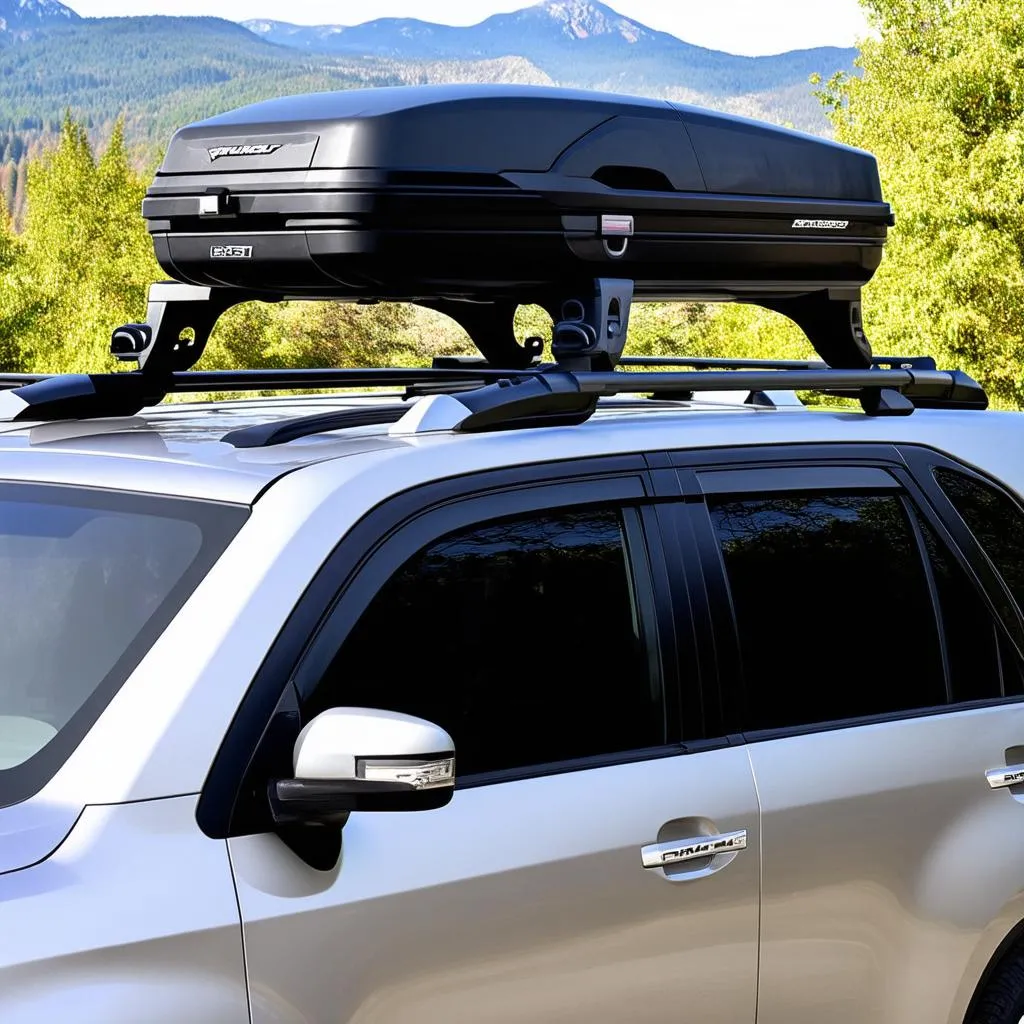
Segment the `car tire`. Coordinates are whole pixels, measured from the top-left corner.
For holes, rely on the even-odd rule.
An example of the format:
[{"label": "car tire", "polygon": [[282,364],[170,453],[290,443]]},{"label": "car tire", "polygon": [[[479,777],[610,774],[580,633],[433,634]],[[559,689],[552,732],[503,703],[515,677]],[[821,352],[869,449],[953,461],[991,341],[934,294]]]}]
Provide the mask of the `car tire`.
[{"label": "car tire", "polygon": [[964,1024],[1019,1024],[1024,1018],[1024,941],[1018,941],[994,970],[977,996]]}]

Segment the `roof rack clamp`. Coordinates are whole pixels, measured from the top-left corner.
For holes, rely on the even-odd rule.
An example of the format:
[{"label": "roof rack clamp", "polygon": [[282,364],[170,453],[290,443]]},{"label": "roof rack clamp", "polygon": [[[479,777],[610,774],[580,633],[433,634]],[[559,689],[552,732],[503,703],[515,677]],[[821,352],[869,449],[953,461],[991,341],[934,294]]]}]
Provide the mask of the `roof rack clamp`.
[{"label": "roof rack clamp", "polygon": [[561,302],[561,319],[554,324],[552,338],[552,354],[561,369],[573,371],[584,370],[611,370],[620,362],[625,345],[635,282],[630,279],[598,278],[593,283],[593,290],[582,298],[570,296]]},{"label": "roof rack clamp", "polygon": [[188,370],[200,359],[214,327],[221,315],[232,306],[252,300],[279,301],[279,297],[250,292],[238,289],[197,286],[172,282],[158,282],[151,285],[149,290],[146,322],[142,324],[126,324],[112,332],[110,351],[121,362],[137,362],[140,370],[152,377]]}]

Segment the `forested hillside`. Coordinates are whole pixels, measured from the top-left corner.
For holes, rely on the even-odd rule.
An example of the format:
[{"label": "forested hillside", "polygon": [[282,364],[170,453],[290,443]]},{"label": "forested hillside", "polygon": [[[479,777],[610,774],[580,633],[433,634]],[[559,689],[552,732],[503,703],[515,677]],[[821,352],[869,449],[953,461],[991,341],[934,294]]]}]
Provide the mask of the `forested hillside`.
[{"label": "forested hillside", "polygon": [[153,18],[101,19],[74,23],[33,35],[28,41],[0,49],[0,193],[19,220],[24,204],[24,162],[55,143],[65,111],[71,110],[96,144],[105,144],[117,119],[123,118],[126,138],[136,167],[153,166],[173,131],[181,125],[239,105],[282,94],[360,87],[442,81],[482,81],[549,84],[551,79],[520,57],[470,61],[396,61],[376,58],[318,57],[263,42],[239,25],[215,18]]}]

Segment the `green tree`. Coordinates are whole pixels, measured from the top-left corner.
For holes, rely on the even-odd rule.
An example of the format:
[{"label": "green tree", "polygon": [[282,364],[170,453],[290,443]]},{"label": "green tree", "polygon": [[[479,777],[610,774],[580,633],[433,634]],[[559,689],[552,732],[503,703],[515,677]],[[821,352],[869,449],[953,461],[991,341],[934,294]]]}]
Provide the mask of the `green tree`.
[{"label": "green tree", "polygon": [[20,372],[28,369],[32,360],[31,340],[35,323],[45,311],[45,305],[28,277],[24,247],[14,230],[4,199],[0,195],[0,372]]},{"label": "green tree", "polygon": [[1018,0],[862,0],[877,36],[863,41],[859,77],[836,76],[820,91],[841,141],[872,151],[878,158],[884,189],[897,217],[882,265],[865,294],[865,325],[876,351],[905,354],[930,353],[942,364],[963,368],[982,381],[999,405],[1024,406],[1021,366],[1024,359],[1024,8]]},{"label": "green tree", "polygon": [[66,115],[57,147],[29,166],[24,240],[26,259],[35,285],[48,301],[35,330],[36,370],[55,372],[84,372],[101,370],[111,365],[108,347],[112,327],[144,318],[146,289],[151,281],[162,278],[139,211],[147,183],[130,166],[121,124],[115,126],[109,145],[97,163],[84,127]]},{"label": "green tree", "polygon": [[108,349],[112,327],[144,317],[146,286],[161,276],[139,212],[146,184],[129,164],[121,126],[116,127],[111,142],[100,160],[96,162],[84,127],[67,116],[56,148],[29,166],[25,242],[26,259],[36,288],[46,297],[46,307],[35,326],[33,342],[37,370],[52,372],[89,372],[112,366]]}]

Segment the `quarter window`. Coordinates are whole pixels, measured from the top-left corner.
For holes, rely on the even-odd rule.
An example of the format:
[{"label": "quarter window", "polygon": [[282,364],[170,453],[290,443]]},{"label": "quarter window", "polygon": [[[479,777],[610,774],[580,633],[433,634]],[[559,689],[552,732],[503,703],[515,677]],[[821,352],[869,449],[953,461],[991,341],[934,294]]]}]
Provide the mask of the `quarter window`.
[{"label": "quarter window", "polygon": [[950,681],[950,692],[953,702],[966,702],[996,698],[1016,694],[1019,690],[1016,670],[1007,671],[1015,662],[995,620],[973,584],[951,554],[940,542],[934,531],[918,514],[921,533],[935,585]]},{"label": "quarter window", "polygon": [[947,468],[935,468],[935,479],[1003,579],[1019,610],[1024,611],[1024,513],[1008,495],[973,476]]}]

